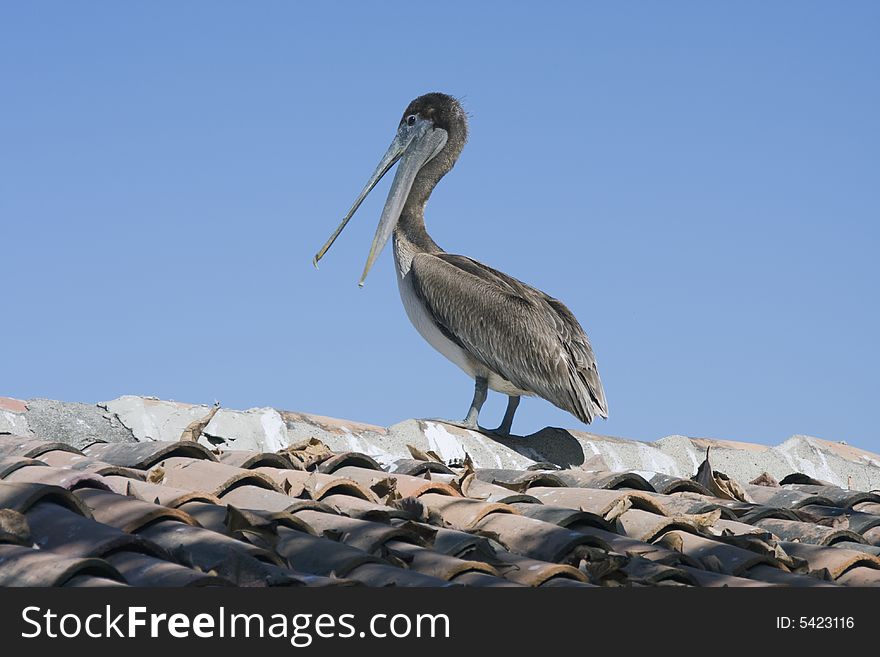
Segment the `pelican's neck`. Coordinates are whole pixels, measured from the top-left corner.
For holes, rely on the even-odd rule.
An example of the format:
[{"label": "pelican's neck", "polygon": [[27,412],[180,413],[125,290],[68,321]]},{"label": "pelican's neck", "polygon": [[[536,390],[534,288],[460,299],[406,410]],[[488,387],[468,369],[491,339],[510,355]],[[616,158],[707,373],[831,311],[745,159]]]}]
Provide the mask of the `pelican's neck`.
[{"label": "pelican's neck", "polygon": [[395,262],[400,278],[404,277],[409,272],[412,260],[415,255],[422,253],[442,253],[443,251],[430,236],[426,229],[422,212],[412,213],[404,211],[393,233],[394,240],[393,244]]},{"label": "pelican's neck", "polygon": [[448,137],[445,147],[433,158],[421,168],[416,176],[394,231],[394,250],[395,260],[400,278],[404,277],[409,271],[413,257],[420,253],[442,253],[443,251],[430,236],[425,228],[424,212],[427,201],[437,184],[454,166],[464,146],[467,136],[466,124],[463,115],[448,127]]}]

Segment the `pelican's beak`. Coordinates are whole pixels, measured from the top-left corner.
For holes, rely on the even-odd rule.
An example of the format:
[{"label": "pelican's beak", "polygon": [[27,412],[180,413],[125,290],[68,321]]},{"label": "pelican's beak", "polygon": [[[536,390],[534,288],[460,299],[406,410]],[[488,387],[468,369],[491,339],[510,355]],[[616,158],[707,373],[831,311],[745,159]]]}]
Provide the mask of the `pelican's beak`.
[{"label": "pelican's beak", "polygon": [[400,162],[380,219],[359,284],[362,287],[372,266],[384,247],[398,221],[405,202],[408,197],[416,175],[423,166],[440,152],[445,145],[448,137],[446,130],[435,127],[432,121],[418,117],[412,126],[404,122],[399,128],[396,136],[360,194],[347,214],[325,244],[315,256],[313,262],[315,266],[330,248],[365,198],[373,188],[396,162]]}]

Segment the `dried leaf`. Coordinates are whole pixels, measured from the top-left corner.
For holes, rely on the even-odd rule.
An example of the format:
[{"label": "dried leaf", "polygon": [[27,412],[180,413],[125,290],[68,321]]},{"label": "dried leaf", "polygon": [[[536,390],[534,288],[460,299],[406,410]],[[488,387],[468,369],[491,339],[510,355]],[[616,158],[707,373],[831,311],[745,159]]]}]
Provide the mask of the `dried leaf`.
[{"label": "dried leaf", "polygon": [[699,467],[697,472],[692,479],[705,487],[715,496],[724,499],[753,503],[753,501],[740,484],[723,473],[718,471],[713,470],[709,460],[709,448],[707,448],[706,456],[703,462]]},{"label": "dried leaf", "polygon": [[758,485],[770,487],[779,487],[780,485],[778,481],[771,475],[766,471],[748,483],[754,485]]},{"label": "dried leaf", "polygon": [[22,514],[12,509],[0,509],[0,544],[5,543],[12,543],[18,545],[29,546],[33,543],[29,526],[26,517]]},{"label": "dried leaf", "polygon": [[531,481],[507,482],[493,479],[491,483],[498,486],[502,487],[517,493],[523,493],[528,490]]},{"label": "dried leaf", "polygon": [[277,453],[285,455],[295,463],[301,464],[304,470],[309,470],[326,460],[334,455],[328,446],[320,440],[314,437],[308,439],[287,447]]},{"label": "dried leaf", "polygon": [[[605,520],[612,523],[620,516],[632,507],[632,501],[627,495],[618,499],[616,503],[608,510],[604,516]],[[581,508],[581,512],[586,509]]]},{"label": "dried leaf", "polygon": [[472,482],[475,478],[475,471],[473,466],[473,462],[469,454],[465,453],[465,457],[462,466],[462,471],[454,477],[450,484],[453,488],[465,497],[468,496],[467,492]]},{"label": "dried leaf", "polygon": [[146,481],[150,483],[160,484],[164,481],[165,475],[165,471],[161,464],[150,469],[147,474]]},{"label": "dried leaf", "polygon": [[433,461],[443,463],[443,461],[432,451],[425,452],[410,444],[405,445],[414,459],[422,461]]},{"label": "dried leaf", "polygon": [[180,441],[198,441],[203,431],[220,408],[220,403],[216,401],[206,416],[200,419],[194,421],[189,424],[182,433],[180,437]]},{"label": "dried leaf", "polygon": [[720,519],[722,513],[721,509],[714,509],[716,510],[698,514],[687,514],[682,516],[682,518],[700,528],[706,528],[714,526],[716,522]]}]

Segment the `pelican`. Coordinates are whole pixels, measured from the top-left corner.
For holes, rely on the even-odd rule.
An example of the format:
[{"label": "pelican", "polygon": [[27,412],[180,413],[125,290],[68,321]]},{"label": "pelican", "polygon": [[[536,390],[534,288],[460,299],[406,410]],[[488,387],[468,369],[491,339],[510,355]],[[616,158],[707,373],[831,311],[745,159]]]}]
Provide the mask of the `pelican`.
[{"label": "pelican", "polygon": [[[361,287],[375,261],[392,235],[395,266],[400,295],[409,319],[425,340],[474,379],[474,395],[465,419],[451,424],[508,437],[522,395],[539,396],[588,424],[597,415],[607,419],[607,404],[590,340],[572,313],[562,302],[510,276],[466,256],[447,253],[427,234],[423,210],[435,186],[454,166],[468,137],[466,114],[457,99],[436,91],[416,98],[405,109],[393,141],[346,216],[313,259],[316,267],[372,189],[396,162],[400,161],[360,279]],[[508,395],[508,405],[499,428],[485,431],[477,422],[489,389]]]}]

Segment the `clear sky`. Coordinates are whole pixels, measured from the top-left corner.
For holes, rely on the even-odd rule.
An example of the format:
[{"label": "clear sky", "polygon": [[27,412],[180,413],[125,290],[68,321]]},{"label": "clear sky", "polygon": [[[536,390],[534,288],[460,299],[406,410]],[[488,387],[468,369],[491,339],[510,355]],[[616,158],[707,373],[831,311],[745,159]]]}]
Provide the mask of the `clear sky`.
[{"label": "clear sky", "polygon": [[[387,248],[362,290],[358,281],[391,176],[375,190],[316,272],[310,259],[347,210],[393,137],[401,112],[413,97],[434,89],[461,97],[470,115],[471,138],[456,168],[441,182],[427,209],[428,229],[444,249],[474,257],[563,299],[594,341],[611,417],[590,427],[597,433],[644,439],[680,434],[773,443],[800,432],[880,451],[880,315],[877,290],[880,273],[880,2],[596,3],[424,2],[142,2],[7,2],[0,5],[0,248],[1,262],[0,395],[95,402],[131,393],[238,408],[272,406],[388,425],[409,417],[463,417],[472,397],[472,381],[422,341],[403,313]],[[520,408],[513,431],[526,434],[548,425],[586,429],[576,419],[540,399],[526,399]],[[499,422],[506,399],[491,393],[481,420],[490,427]]]}]

